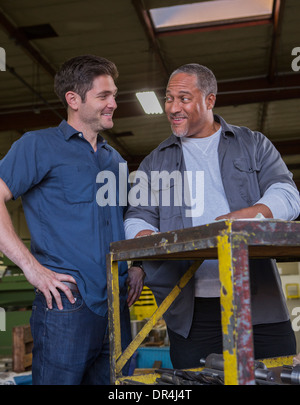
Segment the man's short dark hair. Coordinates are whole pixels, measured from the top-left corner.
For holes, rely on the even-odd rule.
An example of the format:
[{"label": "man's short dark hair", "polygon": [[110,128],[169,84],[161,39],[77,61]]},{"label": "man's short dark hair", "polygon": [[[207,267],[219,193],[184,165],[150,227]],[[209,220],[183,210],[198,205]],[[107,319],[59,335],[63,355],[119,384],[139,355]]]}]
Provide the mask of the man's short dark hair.
[{"label": "man's short dark hair", "polygon": [[63,103],[65,107],[69,107],[64,96],[69,91],[75,91],[80,97],[84,103],[86,94],[92,87],[94,79],[98,76],[103,75],[111,76],[115,81],[118,76],[118,71],[114,63],[102,57],[91,55],[83,55],[72,58],[64,63],[56,74],[54,81],[54,89],[57,95]]},{"label": "man's short dark hair", "polygon": [[178,73],[184,73],[196,76],[198,81],[198,87],[206,96],[212,93],[216,95],[218,90],[217,86],[217,82],[216,78],[214,74],[210,69],[205,66],[195,63],[191,63],[189,64],[185,64],[178,68],[171,74],[170,78]]}]

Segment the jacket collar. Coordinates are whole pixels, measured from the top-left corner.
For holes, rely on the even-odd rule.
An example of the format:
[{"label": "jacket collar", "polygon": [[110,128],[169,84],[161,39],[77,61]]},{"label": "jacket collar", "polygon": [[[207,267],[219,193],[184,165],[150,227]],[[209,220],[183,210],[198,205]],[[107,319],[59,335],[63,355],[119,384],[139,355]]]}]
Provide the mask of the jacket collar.
[{"label": "jacket collar", "polygon": [[234,128],[234,126],[229,124],[220,116],[216,114],[214,114],[214,118],[216,122],[220,123],[222,128],[222,135],[226,137],[228,136],[226,135],[232,136],[230,135],[235,135]]},{"label": "jacket collar", "polygon": [[[216,122],[220,123],[222,128],[222,134],[225,138],[228,136],[235,135],[234,130],[234,126],[231,125],[226,122],[221,116],[214,114],[214,118]],[[164,149],[173,145],[177,145],[181,147],[181,139],[173,134],[170,136],[159,145],[158,148],[160,150]]]}]

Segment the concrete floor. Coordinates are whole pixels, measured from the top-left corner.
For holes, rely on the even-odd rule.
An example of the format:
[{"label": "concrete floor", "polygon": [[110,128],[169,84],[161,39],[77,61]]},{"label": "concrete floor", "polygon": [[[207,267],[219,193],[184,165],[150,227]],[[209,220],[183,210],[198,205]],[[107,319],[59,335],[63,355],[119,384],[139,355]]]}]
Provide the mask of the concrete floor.
[{"label": "concrete floor", "polygon": [[287,299],[287,304],[290,314],[290,316],[293,328],[295,332],[297,343],[297,353],[300,353],[300,299]]}]

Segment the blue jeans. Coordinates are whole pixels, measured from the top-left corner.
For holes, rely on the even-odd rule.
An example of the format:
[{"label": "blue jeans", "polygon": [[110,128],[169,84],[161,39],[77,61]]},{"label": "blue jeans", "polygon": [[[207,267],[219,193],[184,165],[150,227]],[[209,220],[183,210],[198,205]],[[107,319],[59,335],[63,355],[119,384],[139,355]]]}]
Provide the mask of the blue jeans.
[{"label": "blue jeans", "polygon": [[[61,292],[63,310],[59,310],[53,299],[53,309],[48,310],[43,293],[37,291],[33,304],[30,322],[34,345],[33,349],[32,372],[32,380],[34,385],[106,385],[110,383],[108,317],[98,316],[86,306],[80,294],[73,292],[76,302],[72,305],[65,295]],[[121,321],[121,331],[122,349],[124,350],[131,341],[130,322],[129,311],[127,305],[120,315]],[[128,365],[122,369],[125,376],[128,371]]]}]

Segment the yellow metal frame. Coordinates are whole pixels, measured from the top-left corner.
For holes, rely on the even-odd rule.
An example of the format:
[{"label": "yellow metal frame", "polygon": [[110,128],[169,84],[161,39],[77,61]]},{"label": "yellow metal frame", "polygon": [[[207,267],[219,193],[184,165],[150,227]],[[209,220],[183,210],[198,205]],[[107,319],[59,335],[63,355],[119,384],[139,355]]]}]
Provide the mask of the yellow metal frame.
[{"label": "yellow metal frame", "polygon": [[[270,243],[266,243],[266,234],[265,225],[271,236],[276,230],[277,221],[267,225],[263,223],[257,232],[250,222],[249,231],[239,232],[240,224],[233,230],[234,221],[230,220],[212,228],[214,232],[202,240],[197,234],[205,236],[210,229],[203,226],[189,232],[182,230],[183,244],[178,243],[178,233],[174,232],[151,236],[134,240],[111,244],[111,252],[107,257],[107,268],[108,298],[111,359],[111,384],[120,384],[126,380],[154,384],[158,374],[147,374],[140,376],[122,377],[122,369],[157,322],[162,316],[194,274],[205,258],[219,258],[219,274],[221,286],[221,294],[224,370],[224,385],[255,384],[250,299],[248,259],[248,245],[252,245],[252,238],[256,245],[269,245],[265,253],[260,250],[259,256],[270,257]],[[119,302],[118,260],[131,260],[137,256],[137,260],[186,259],[196,259],[192,265],[182,277],[123,353],[121,347],[121,340]],[[286,232],[295,233],[295,224],[298,234],[300,234],[300,223],[293,223],[292,229],[284,227],[284,240],[278,240],[278,235],[274,244],[276,251],[280,254],[278,246],[285,245],[287,249],[291,246],[292,256],[300,257],[300,237],[294,242],[289,242]],[[266,364],[292,364],[292,356],[282,358],[266,360]],[[242,335],[247,337],[247,344],[243,345],[240,340]],[[257,242],[256,235],[263,235],[262,241]],[[247,358],[247,370],[241,370]],[[239,325],[239,320],[243,317],[243,329]],[[196,232],[196,237],[190,236],[191,232]],[[276,232],[281,232],[281,225]],[[282,256],[287,256],[285,250]]]},{"label": "yellow metal frame", "polygon": [[[299,284],[297,283],[288,283],[285,285],[286,291],[286,298],[289,299],[295,299],[300,298]],[[297,291],[295,295],[294,293],[293,295],[289,293],[288,288],[291,286],[295,286]]]},{"label": "yellow metal frame", "polygon": [[[111,356],[111,380],[114,384],[118,381],[117,376],[119,376],[124,366],[155,325],[179,294],[183,288],[192,277],[203,261],[196,261],[188,270],[150,318],[148,321],[121,355],[121,343],[119,301],[118,265],[117,261],[113,261],[113,255],[110,255],[110,267],[112,270],[111,277],[107,284],[111,286],[111,294],[108,295],[112,297],[112,311],[109,311],[111,321],[110,328]],[[145,375],[144,379],[152,379],[152,376]],[[136,377],[134,379],[136,382]]]},{"label": "yellow metal frame", "polygon": [[[232,268],[232,259],[230,242],[227,234],[223,234],[222,236],[218,236],[218,247],[219,269],[219,274],[220,282],[222,287],[220,293],[220,300],[221,304],[224,309],[221,320],[222,324],[222,331],[223,335],[230,335],[229,326],[234,313],[233,285]],[[224,380],[225,384],[238,384],[238,371],[236,361],[236,347],[233,347],[231,354],[228,350],[224,350],[223,354],[224,358]],[[223,292],[226,291],[226,294]]]}]

